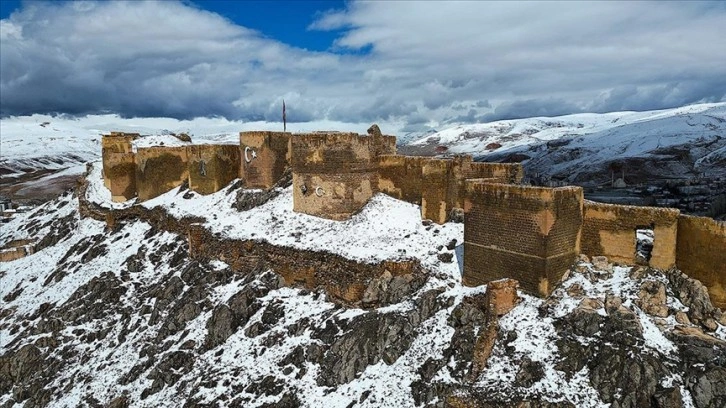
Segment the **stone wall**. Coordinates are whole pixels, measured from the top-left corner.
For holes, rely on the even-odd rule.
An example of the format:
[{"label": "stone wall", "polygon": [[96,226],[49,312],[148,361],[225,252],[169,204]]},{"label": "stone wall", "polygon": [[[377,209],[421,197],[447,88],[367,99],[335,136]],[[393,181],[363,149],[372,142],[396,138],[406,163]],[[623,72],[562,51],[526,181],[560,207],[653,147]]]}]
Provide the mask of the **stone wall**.
[{"label": "stone wall", "polygon": [[22,258],[33,253],[34,249],[35,240],[29,239],[19,239],[17,240],[12,240],[8,242],[0,248],[0,262],[7,262]]},{"label": "stone wall", "polygon": [[189,185],[190,189],[201,194],[210,194],[218,191],[225,187],[232,181],[238,177],[240,166],[240,150],[238,145],[192,145],[187,147],[188,151],[189,175]]},{"label": "stone wall", "polygon": [[248,272],[272,270],[283,277],[286,286],[302,286],[311,290],[321,286],[334,301],[361,307],[373,307],[388,303],[383,299],[366,299],[366,294],[385,276],[398,282],[406,282],[410,291],[414,291],[425,283],[425,275],[418,261],[385,261],[374,264],[361,263],[330,253],[309,251],[277,246],[261,241],[224,239],[208,231],[201,224],[190,224],[188,233],[190,256],[196,259],[220,259],[237,272]]},{"label": "stone wall", "polygon": [[183,184],[189,177],[188,165],[189,161],[188,156],[188,146],[176,147],[154,146],[155,147],[139,148],[135,156],[136,164],[136,185],[138,193],[138,201],[144,201],[151,199],[167,192]]},{"label": "stone wall", "polygon": [[689,276],[702,282],[708,289],[713,304],[717,307],[726,310],[726,223],[716,221],[711,218],[680,215],[678,218],[676,256],[677,267]]},{"label": "stone wall", "polygon": [[396,198],[422,206],[422,217],[440,223],[446,222],[453,208],[463,208],[466,187],[465,180],[475,178],[492,178],[502,183],[520,183],[524,174],[520,164],[480,163],[473,162],[471,156],[459,156],[444,159],[427,157],[385,155],[378,158],[379,170],[379,190]]},{"label": "stone wall", "polygon": [[464,270],[463,283],[468,286],[475,286],[504,278],[518,279],[523,290],[543,296],[548,296],[579,254],[582,214],[583,192],[580,187],[547,188],[521,186],[495,183],[490,180],[475,180],[467,181],[465,203]]},{"label": "stone wall", "polygon": [[336,220],[346,219],[359,211],[378,190],[378,167],[376,159],[379,154],[395,154],[395,136],[364,136],[351,133],[312,133],[292,136],[290,140],[291,158],[293,173],[293,207],[294,211]]},{"label": "stone wall", "polygon": [[582,238],[582,253],[591,256],[605,255],[613,262],[632,265],[636,264],[636,230],[641,228],[652,229],[654,233],[654,241],[649,266],[661,269],[667,269],[676,265],[676,245],[679,210],[667,208],[644,207],[607,204],[586,201],[584,207],[584,220]]},{"label": "stone wall", "polygon": [[244,180],[246,188],[256,188],[269,189],[280,179],[290,163],[290,153],[289,149],[290,133],[284,132],[260,131],[251,131],[249,132],[240,132],[240,158],[239,177]]},{"label": "stone wall", "polygon": [[139,134],[133,133],[111,132],[111,135],[102,135],[102,155],[104,184],[111,191],[112,195],[113,201],[120,202],[126,201],[136,196],[136,172],[134,154],[132,148],[132,141],[140,136]]},{"label": "stone wall", "polygon": [[395,155],[383,155],[378,158],[379,188],[380,191],[393,197],[414,204],[421,205],[421,193],[423,189],[423,173],[422,171],[424,164],[434,159],[430,157],[409,156]]}]

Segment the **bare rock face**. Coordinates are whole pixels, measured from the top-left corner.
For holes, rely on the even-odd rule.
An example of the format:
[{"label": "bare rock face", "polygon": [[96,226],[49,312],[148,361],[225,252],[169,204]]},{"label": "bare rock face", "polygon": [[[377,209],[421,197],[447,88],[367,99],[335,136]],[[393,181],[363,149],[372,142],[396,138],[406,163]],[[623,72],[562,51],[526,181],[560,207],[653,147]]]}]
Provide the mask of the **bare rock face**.
[{"label": "bare rock face", "polygon": [[373,124],[367,131],[368,135],[373,136],[382,136],[381,130],[377,124]]},{"label": "bare rock face", "polygon": [[699,281],[691,278],[685,274],[677,270],[666,271],[666,275],[673,291],[682,303],[689,308],[687,314],[692,324],[700,325],[710,331],[715,331],[718,327],[716,323],[724,319],[724,314],[719,309],[714,307],[709,297],[707,288]]},{"label": "bare rock face", "polygon": [[596,269],[607,272],[612,272],[612,265],[608,262],[608,258],[604,256],[596,256],[592,257],[592,264]]},{"label": "bare rock face", "polygon": [[659,281],[644,281],[641,285],[638,295],[638,300],[636,303],[642,310],[651,315],[659,317],[668,317],[668,307],[666,303],[666,291],[665,284]]},{"label": "bare rock face", "polygon": [[512,279],[503,279],[487,283],[486,300],[486,309],[491,311],[497,316],[501,316],[509,312],[516,306],[519,301],[519,297],[517,293],[519,286],[519,282]]}]

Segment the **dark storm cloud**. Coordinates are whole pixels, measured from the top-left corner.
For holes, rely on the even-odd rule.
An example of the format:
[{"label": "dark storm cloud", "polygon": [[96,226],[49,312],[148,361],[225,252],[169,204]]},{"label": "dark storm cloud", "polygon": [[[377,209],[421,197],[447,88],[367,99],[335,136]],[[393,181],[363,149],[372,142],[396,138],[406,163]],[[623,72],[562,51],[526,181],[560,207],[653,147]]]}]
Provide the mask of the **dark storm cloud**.
[{"label": "dark storm cloud", "polygon": [[355,123],[387,121],[408,129],[455,122],[471,122],[594,111],[658,109],[691,103],[726,100],[726,58],[721,39],[726,38],[726,6],[707,2],[566,2],[560,3],[460,2],[350,2],[345,10],[322,14],[310,29],[340,29],[342,34],[328,52],[311,52],[286,45],[216,15],[178,2],[129,2],[29,3],[0,24],[0,114],[5,115],[58,112],[76,114],[116,112],[124,116],[168,116],[179,118],[220,115],[230,119],[280,121],[282,100],[287,101],[289,122],[330,120]]}]

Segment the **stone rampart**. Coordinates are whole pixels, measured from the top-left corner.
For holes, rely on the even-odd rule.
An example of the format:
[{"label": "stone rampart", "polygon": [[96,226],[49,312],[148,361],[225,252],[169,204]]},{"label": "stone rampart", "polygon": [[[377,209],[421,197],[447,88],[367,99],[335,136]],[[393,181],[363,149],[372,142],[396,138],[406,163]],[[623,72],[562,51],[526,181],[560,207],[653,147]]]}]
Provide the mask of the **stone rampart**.
[{"label": "stone rampart", "polygon": [[240,132],[240,155],[241,161],[239,169],[239,177],[243,180],[246,188],[255,188],[270,189],[282,177],[286,169],[290,164],[290,157],[289,144],[291,134],[286,132],[258,131]]},{"label": "stone rampart", "polygon": [[136,186],[139,201],[145,201],[154,198],[179,186],[189,179],[189,159],[188,146],[176,147],[153,146],[155,147],[138,148],[135,158],[136,162]]},{"label": "stone rampart", "polygon": [[395,154],[395,136],[365,136],[352,133],[313,133],[292,136],[290,140],[291,159],[293,174],[293,207],[294,211],[336,220],[346,219],[359,211],[378,190],[378,167],[376,159],[379,154]]},{"label": "stone rampart", "polygon": [[136,173],[135,156],[132,149],[132,141],[139,137],[139,134],[133,133],[111,132],[111,135],[102,135],[102,155],[104,184],[111,191],[113,200],[117,202],[123,202],[136,196]]},{"label": "stone rampart", "polygon": [[[632,264],[645,262],[636,255],[636,229],[649,229],[654,231],[653,248],[646,262],[653,268],[666,269],[676,266],[690,276],[703,281],[717,305],[726,306],[726,279],[719,268],[726,263],[726,233],[724,224],[705,218],[683,216],[675,209],[602,204],[583,200],[582,189],[577,187],[547,188],[519,186],[524,174],[520,164],[484,163],[473,162],[471,156],[457,156],[445,159],[396,155],[395,137],[381,135],[377,127],[372,127],[367,136],[351,133],[327,132],[293,135],[281,132],[240,132],[240,145],[193,145],[178,147],[146,147],[133,152],[132,143],[138,134],[113,133],[102,138],[104,182],[111,191],[115,202],[138,196],[139,201],[151,199],[188,181],[190,188],[202,194],[217,192],[238,176],[244,179],[246,188],[271,188],[290,166],[293,171],[293,209],[298,212],[338,220],[347,219],[361,209],[375,193],[382,192],[401,200],[420,205],[422,218],[441,223],[447,222],[453,209],[463,209],[465,214],[465,253],[463,281],[467,285],[477,285],[503,278],[517,278],[523,290],[543,296],[548,295],[578,254],[603,255],[615,263]],[[308,287],[322,283],[314,270],[320,265],[307,269],[291,265],[281,267],[280,272],[288,281],[304,281]],[[325,285],[340,299],[359,299],[365,286],[345,285],[336,290],[332,275]],[[226,251],[239,252],[251,243],[224,243]],[[2,259],[20,256],[23,249],[13,249],[2,254]],[[106,214],[112,226],[115,222],[115,214]],[[284,263],[281,256],[270,262]]]},{"label": "stone rampart", "polygon": [[548,296],[578,255],[582,220],[583,190],[578,187],[549,188],[520,186],[495,183],[490,180],[471,180],[467,182],[467,194],[464,205],[465,216],[464,251],[465,255],[463,281],[465,285],[474,286],[505,278],[518,279],[524,290],[544,296]]},{"label": "stone rampart", "polygon": [[726,223],[716,221],[710,218],[681,215],[678,218],[676,254],[676,263],[678,268],[689,276],[699,280],[707,287],[713,304],[717,307],[726,310]]},{"label": "stone rampart", "polygon": [[385,155],[378,158],[379,170],[379,190],[398,199],[421,205],[422,217],[440,223],[446,222],[453,208],[463,208],[467,179],[480,178],[492,178],[501,183],[520,183],[524,174],[520,164],[480,163],[473,162],[471,156],[459,156],[444,159],[428,157]]},{"label": "stone rampart", "polygon": [[679,209],[631,206],[598,203],[590,201],[585,201],[584,208],[584,220],[582,238],[582,253],[591,256],[605,255],[613,262],[633,265],[637,263],[636,250],[636,229],[653,229],[654,237],[653,247],[648,265],[660,269],[667,269],[676,265],[676,245]]},{"label": "stone rampart", "polygon": [[235,145],[216,145],[207,144],[203,145],[193,145],[187,146],[188,152],[188,163],[189,185],[190,189],[201,194],[210,194],[218,191],[225,187],[232,181],[238,177],[240,165],[240,153],[239,146]]}]

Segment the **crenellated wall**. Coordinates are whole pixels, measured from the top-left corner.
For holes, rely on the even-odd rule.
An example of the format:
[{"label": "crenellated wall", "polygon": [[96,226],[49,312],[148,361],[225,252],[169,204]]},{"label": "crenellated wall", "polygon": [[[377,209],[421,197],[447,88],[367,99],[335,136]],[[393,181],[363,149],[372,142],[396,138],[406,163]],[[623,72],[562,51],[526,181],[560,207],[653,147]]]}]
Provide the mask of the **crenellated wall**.
[{"label": "crenellated wall", "polygon": [[111,192],[113,201],[118,202],[122,202],[133,198],[136,194],[136,173],[135,156],[133,152],[132,143],[140,135],[136,133],[111,132],[111,135],[102,135],[102,156],[104,184]]},{"label": "crenellated wall", "polygon": [[521,186],[496,183],[496,179],[476,179],[467,181],[467,193],[464,205],[465,217],[464,248],[464,266],[463,283],[471,287],[504,278],[512,278],[520,281],[522,289],[543,296],[548,296],[575,260],[579,252],[582,216],[583,190],[578,187],[549,188]]},{"label": "crenellated wall", "polygon": [[283,175],[286,169],[290,164],[290,156],[289,145],[291,133],[285,132],[259,131],[250,131],[248,132],[240,132],[240,158],[239,177],[243,180],[246,188],[258,188],[267,189],[272,187]]},{"label": "crenellated wall", "polygon": [[582,246],[582,253],[590,256],[603,255],[614,262],[633,265],[637,263],[636,254],[636,229],[653,229],[654,239],[649,266],[661,269],[667,269],[676,265],[676,245],[679,210],[667,208],[646,207],[606,204],[589,201],[585,201]]},{"label": "crenellated wall", "polygon": [[346,219],[359,211],[378,190],[378,167],[376,159],[379,154],[395,154],[395,136],[368,136],[351,133],[313,133],[292,136],[290,140],[291,160],[293,175],[293,211],[338,220]]},{"label": "crenellated wall", "polygon": [[691,277],[700,280],[708,289],[711,300],[716,307],[726,310],[726,222],[718,222],[711,218],[680,215],[678,219],[677,231],[676,260],[677,267]]}]

